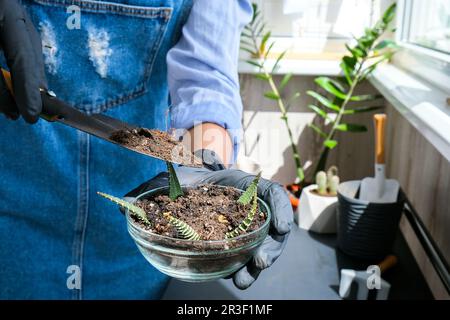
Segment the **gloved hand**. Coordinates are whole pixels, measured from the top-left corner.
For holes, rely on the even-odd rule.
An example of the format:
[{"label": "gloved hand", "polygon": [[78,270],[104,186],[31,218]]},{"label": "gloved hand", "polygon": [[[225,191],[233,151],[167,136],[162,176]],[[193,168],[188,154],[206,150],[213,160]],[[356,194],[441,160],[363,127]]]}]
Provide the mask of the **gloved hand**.
[{"label": "gloved hand", "polygon": [[42,109],[42,104],[40,92],[40,88],[46,89],[47,85],[45,75],[41,41],[38,33],[24,9],[17,0],[10,0],[6,1],[2,0],[0,3],[0,49],[2,49],[11,73],[12,83],[14,91],[14,99],[7,89],[5,81],[0,74],[0,112],[2,112],[9,118],[16,120],[21,115],[27,123],[35,123],[38,119]]},{"label": "gloved hand", "polygon": [[[280,255],[286,243],[291,226],[293,215],[291,204],[285,191],[280,185],[264,179],[261,179],[258,185],[258,196],[262,199],[270,206],[272,213],[272,219],[269,234],[257,251],[254,257],[248,264],[233,275],[234,284],[241,289],[246,289],[256,280],[262,270],[271,266]],[[244,191],[252,181],[254,176],[239,170],[229,169],[225,169],[213,152],[208,150],[195,154],[204,161],[204,168],[177,167],[176,171],[181,185],[196,185],[208,183],[235,187]],[[135,197],[146,191],[159,187],[168,185],[168,174],[164,172],[158,175],[149,181],[142,184],[130,192],[124,198],[132,203]]]}]

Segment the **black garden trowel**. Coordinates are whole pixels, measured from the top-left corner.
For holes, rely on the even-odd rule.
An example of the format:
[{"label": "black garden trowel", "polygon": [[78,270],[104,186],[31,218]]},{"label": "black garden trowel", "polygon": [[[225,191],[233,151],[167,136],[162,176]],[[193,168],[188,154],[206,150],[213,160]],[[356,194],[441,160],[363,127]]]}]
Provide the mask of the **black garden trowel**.
[{"label": "black garden trowel", "polygon": [[[171,144],[171,149],[166,152],[162,152],[156,153],[149,149],[144,151],[133,148],[117,142],[111,138],[114,133],[125,130],[140,129],[135,126],[103,114],[99,114],[89,115],[69,105],[56,97],[52,91],[41,89],[41,94],[43,109],[41,117],[50,122],[56,121],[89,134],[133,151],[155,158],[187,166],[191,166],[198,167],[201,161],[193,155],[190,151],[186,151],[181,144],[176,144],[175,147],[182,148],[181,152],[171,152],[175,145]],[[3,77],[7,86],[11,93],[13,93],[13,88],[10,73],[2,68]],[[158,147],[160,150],[165,146],[159,143]]]}]

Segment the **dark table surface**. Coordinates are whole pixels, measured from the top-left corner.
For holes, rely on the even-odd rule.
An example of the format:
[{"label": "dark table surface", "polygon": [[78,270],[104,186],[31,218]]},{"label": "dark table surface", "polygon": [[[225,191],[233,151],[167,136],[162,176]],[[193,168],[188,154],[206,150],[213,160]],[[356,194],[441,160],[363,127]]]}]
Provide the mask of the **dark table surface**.
[{"label": "dark table surface", "polygon": [[[205,283],[187,283],[172,279],[162,299],[181,299],[185,300],[206,299],[235,299],[239,300],[254,299],[322,299],[339,300],[338,289],[341,269],[346,268],[361,270],[366,270],[368,263],[350,258],[336,248],[336,235],[322,235],[311,233],[294,226],[283,254],[272,267],[262,272],[258,280],[248,290],[240,290],[235,287],[231,280],[221,280]],[[403,237],[399,232],[392,252],[398,257],[397,265],[383,274],[382,278],[391,284],[389,299],[433,299],[432,295]]]}]

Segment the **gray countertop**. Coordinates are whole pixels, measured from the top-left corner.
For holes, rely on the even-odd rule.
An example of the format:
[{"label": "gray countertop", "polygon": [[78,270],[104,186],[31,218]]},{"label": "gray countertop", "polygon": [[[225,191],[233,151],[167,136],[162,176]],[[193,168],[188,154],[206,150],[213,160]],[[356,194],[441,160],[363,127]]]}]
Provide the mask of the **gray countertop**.
[{"label": "gray countertop", "polygon": [[[360,270],[367,268],[367,262],[358,261],[347,256],[336,248],[336,235],[320,235],[311,233],[294,226],[283,254],[272,267],[262,272],[256,282],[246,290],[240,290],[236,288],[231,280],[223,280],[205,283],[187,283],[172,279],[164,295],[163,299],[193,300],[198,299],[232,299],[243,300],[276,299],[303,299],[336,300],[340,298],[337,292],[339,284],[339,270],[343,268],[350,268]],[[399,232],[393,251],[399,260],[398,265],[385,273],[382,277],[391,284],[390,299],[432,299],[431,293],[408,247],[401,234]]]}]

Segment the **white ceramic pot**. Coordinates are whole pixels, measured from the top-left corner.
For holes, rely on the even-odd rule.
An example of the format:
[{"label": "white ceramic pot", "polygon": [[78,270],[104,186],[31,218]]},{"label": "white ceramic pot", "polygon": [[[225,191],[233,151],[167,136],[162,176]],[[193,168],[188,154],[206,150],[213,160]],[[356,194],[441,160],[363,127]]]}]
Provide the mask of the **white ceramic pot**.
[{"label": "white ceramic pot", "polygon": [[303,229],[319,233],[336,233],[337,227],[337,205],[338,201],[337,196],[321,196],[311,191],[317,189],[317,185],[310,185],[310,186],[303,188],[299,202],[299,205],[295,213],[295,220],[298,226]]}]

